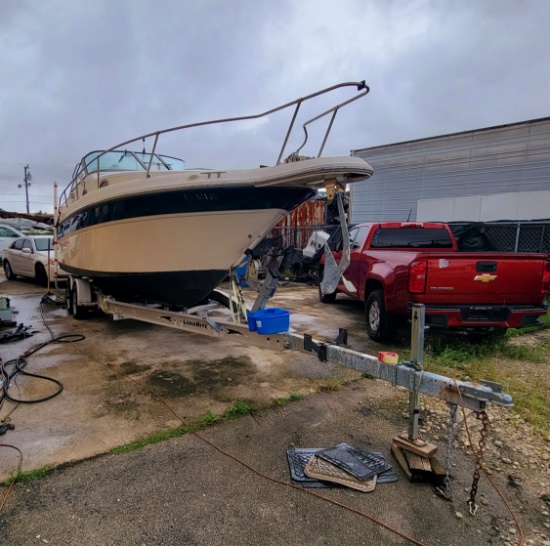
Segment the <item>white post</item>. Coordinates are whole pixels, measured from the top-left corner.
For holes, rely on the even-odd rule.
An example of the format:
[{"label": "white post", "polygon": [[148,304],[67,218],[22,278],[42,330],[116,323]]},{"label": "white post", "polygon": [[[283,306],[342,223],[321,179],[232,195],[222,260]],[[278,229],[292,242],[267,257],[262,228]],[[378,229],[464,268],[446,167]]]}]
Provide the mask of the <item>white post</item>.
[{"label": "white post", "polygon": [[57,229],[58,208],[57,203],[57,184],[54,180],[53,205],[53,217],[54,233],[53,237],[54,249],[54,257],[55,267],[54,274],[55,284],[55,288],[58,289],[58,271],[59,267],[58,262],[58,252]]}]

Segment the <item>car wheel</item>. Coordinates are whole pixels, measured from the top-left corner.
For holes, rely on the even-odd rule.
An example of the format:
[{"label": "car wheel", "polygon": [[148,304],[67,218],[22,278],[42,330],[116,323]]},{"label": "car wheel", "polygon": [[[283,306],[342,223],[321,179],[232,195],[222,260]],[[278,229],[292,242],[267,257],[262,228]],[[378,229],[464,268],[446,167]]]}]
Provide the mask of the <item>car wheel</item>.
[{"label": "car wheel", "polygon": [[84,306],[78,305],[78,295],[77,284],[76,281],[71,292],[70,302],[72,313],[71,313],[76,320],[80,320],[84,318],[86,314],[87,308]]},{"label": "car wheel", "polygon": [[5,275],[8,280],[15,280],[16,276],[13,272],[11,265],[8,260],[4,258],[3,261],[3,267],[5,274]]},{"label": "car wheel", "polygon": [[334,303],[336,299],[337,294],[337,290],[331,293],[327,294],[322,293],[321,290],[321,282],[323,278],[323,271],[324,270],[320,269],[318,274],[319,282],[318,289],[319,295],[319,299],[321,303],[330,304]]},{"label": "car wheel", "polygon": [[366,324],[368,334],[371,339],[375,341],[390,341],[393,337],[395,333],[395,329],[393,317],[387,311],[385,307],[384,294],[382,290],[374,290],[369,295],[365,304]]},{"label": "car wheel", "polygon": [[44,264],[38,263],[35,267],[35,281],[43,287],[47,287],[48,285],[48,277],[45,269],[43,265]]}]

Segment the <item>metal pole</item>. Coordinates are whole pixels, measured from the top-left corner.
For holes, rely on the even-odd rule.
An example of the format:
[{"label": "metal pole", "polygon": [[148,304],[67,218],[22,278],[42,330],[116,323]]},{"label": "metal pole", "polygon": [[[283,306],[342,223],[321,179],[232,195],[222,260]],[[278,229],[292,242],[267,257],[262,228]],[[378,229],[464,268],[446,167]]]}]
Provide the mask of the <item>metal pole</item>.
[{"label": "metal pole", "polygon": [[29,182],[32,178],[30,172],[28,172],[29,167],[28,163],[24,168],[24,182],[26,197],[26,210],[27,214],[30,214],[29,206],[29,202],[28,187],[31,183]]},{"label": "metal pole", "polygon": [[[417,371],[423,372],[424,348],[425,312],[425,306],[422,304],[412,304],[411,352],[410,361]],[[409,387],[409,421],[408,434],[409,440],[416,440],[418,437],[418,420],[420,409],[420,392],[419,387],[422,380],[423,374],[411,374],[410,379],[411,383]],[[417,377],[419,382],[416,383]]]}]

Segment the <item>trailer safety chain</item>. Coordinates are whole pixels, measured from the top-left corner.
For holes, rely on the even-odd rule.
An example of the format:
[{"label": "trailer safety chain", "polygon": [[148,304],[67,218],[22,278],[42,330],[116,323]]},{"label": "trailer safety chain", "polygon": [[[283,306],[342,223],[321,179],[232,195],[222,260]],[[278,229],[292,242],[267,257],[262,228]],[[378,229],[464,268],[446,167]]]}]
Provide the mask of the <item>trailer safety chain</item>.
[{"label": "trailer safety chain", "polygon": [[468,504],[471,515],[475,516],[479,505],[475,504],[475,503],[480,475],[480,471],[482,467],[481,462],[488,432],[489,419],[486,410],[479,411],[481,412],[476,412],[476,418],[482,422],[482,428],[480,432],[479,449],[476,456],[475,468],[473,478]]},{"label": "trailer safety chain", "polygon": [[445,461],[446,474],[444,480],[444,487],[437,487],[436,490],[442,497],[450,501],[453,501],[453,497],[451,485],[452,446],[454,438],[454,432],[456,424],[458,404],[449,403],[450,411],[450,418],[449,420]]}]

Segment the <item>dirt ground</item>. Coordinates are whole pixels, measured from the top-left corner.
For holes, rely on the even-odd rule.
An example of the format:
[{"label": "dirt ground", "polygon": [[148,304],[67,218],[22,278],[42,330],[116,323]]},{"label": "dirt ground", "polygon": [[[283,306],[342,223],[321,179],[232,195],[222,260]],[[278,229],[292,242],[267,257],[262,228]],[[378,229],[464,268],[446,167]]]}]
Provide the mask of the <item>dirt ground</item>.
[{"label": "dirt ground", "polygon": [[[0,276],[0,294],[8,293],[17,312],[16,320],[33,326],[33,338],[0,346],[0,354],[4,363],[50,337],[40,314],[56,336],[78,333],[87,336],[81,343],[52,343],[28,359],[27,370],[58,379],[65,386],[62,394],[44,403],[16,405],[7,401],[0,410],[0,420],[9,419],[16,429],[0,437],[0,443],[21,448],[25,472],[48,465],[56,467],[45,479],[15,484],[0,514],[0,544],[144,545],[257,545],[423,544],[432,545],[520,544],[520,530],[488,478],[492,479],[522,525],[526,544],[550,545],[550,479],[548,441],[539,437],[510,409],[489,407],[490,425],[483,459],[490,476],[482,475],[476,500],[480,508],[472,517],[466,504],[475,465],[462,424],[454,440],[452,454],[452,503],[441,498],[430,483],[410,483],[390,454],[391,439],[407,427],[408,392],[380,381],[364,378],[347,369],[318,361],[314,356],[293,352],[274,352],[131,321],[114,322],[98,315],[82,322],[69,319],[62,308],[40,303],[43,290],[26,281],[6,282]],[[342,442],[385,455],[400,479],[395,483],[379,484],[371,494],[344,488],[317,489],[307,492],[290,487],[287,450],[293,447],[329,447]],[[289,285],[278,290],[274,304],[292,310],[292,327],[320,338],[334,339],[340,327],[349,328],[351,348],[374,355],[382,348],[364,334],[362,308],[345,298],[332,307],[319,304],[315,287]],[[240,398],[260,409],[245,417],[206,428],[198,435],[189,434],[120,455],[110,453],[111,448],[180,426],[181,421],[194,422],[208,411],[219,414]],[[439,446],[438,457],[445,462],[448,409],[439,400],[423,398],[422,435]],[[51,385],[22,378],[13,391],[22,397],[39,397],[53,391]],[[18,455],[14,449],[0,446],[0,475],[4,478],[17,467]],[[473,415],[468,418],[475,445],[480,439],[480,425]],[[276,402],[297,392],[305,398],[282,406]],[[549,382],[547,365],[541,365],[541,381]],[[407,347],[406,341],[385,350]],[[2,486],[0,500],[8,489]]]}]

